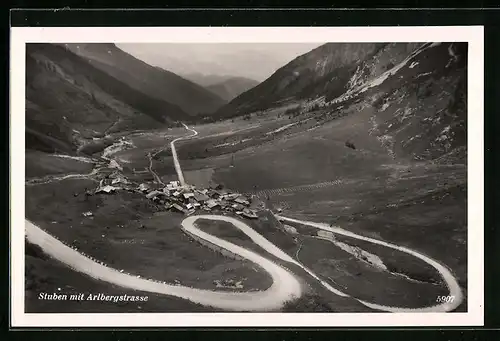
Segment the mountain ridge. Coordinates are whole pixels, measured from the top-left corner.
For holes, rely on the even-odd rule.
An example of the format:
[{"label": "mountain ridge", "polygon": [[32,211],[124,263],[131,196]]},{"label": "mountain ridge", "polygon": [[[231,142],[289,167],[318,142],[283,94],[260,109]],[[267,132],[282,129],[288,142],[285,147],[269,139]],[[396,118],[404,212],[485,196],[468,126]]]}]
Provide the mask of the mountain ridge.
[{"label": "mountain ridge", "polygon": [[[311,88],[311,84],[317,83],[322,78],[332,73],[338,73],[331,78],[345,78],[360,60],[370,54],[376,53],[377,49],[383,48],[386,44],[384,43],[344,43],[340,44],[334,43],[327,43],[297,57],[287,64],[281,67],[267,79],[254,88],[242,94],[220,109],[216,114],[223,117],[229,115],[229,112],[237,113],[243,109],[243,114],[247,113],[251,110],[259,110],[280,100],[286,97],[295,96],[303,97],[317,89]],[[252,103],[252,97],[261,98],[266,98],[266,102],[256,103]]]},{"label": "mountain ridge", "polygon": [[226,103],[223,99],[201,86],[165,69],[150,65],[120,49],[114,44],[74,44],[64,44],[65,47],[78,55],[86,58],[98,68],[134,88],[155,98],[166,101],[178,106],[192,116],[202,114],[210,113],[216,110]]},{"label": "mountain ridge", "polygon": [[318,121],[331,120],[343,115],[352,115],[367,108],[373,111],[370,123],[372,127],[368,133],[375,134],[391,156],[406,156],[416,159],[439,159],[451,155],[454,160],[465,160],[466,123],[467,43],[360,43],[354,44],[328,43],[298,57],[278,70],[265,81],[234,99],[215,113],[217,120],[253,114],[264,114],[268,111],[289,107],[284,113],[290,116],[311,115]]},{"label": "mountain ridge", "polygon": [[74,152],[88,140],[105,135],[110,132],[131,129],[152,129],[165,125],[169,125],[188,116],[182,109],[172,104],[149,96],[132,88],[92,65],[86,60],[59,45],[58,44],[26,44],[26,138],[27,148],[39,149],[50,152],[59,151]]},{"label": "mountain ridge", "polygon": [[254,80],[243,77],[232,77],[223,81],[206,86],[206,88],[229,102],[229,101],[259,84],[259,82]]}]

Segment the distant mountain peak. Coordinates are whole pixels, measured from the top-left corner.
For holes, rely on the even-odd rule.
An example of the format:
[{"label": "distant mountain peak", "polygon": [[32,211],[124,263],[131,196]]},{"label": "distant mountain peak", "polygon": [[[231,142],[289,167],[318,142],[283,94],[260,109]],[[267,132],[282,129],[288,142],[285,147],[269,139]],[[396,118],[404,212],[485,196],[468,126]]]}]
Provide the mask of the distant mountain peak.
[{"label": "distant mountain peak", "polygon": [[232,77],[220,82],[206,86],[206,88],[225,100],[229,101],[236,97],[242,93],[258,85],[260,82],[243,77]]},{"label": "distant mountain peak", "polygon": [[212,113],[226,103],[226,101],[210,91],[201,86],[186,79],[170,71],[150,65],[122,50],[113,43],[79,44],[74,43],[66,45],[70,50],[92,62],[94,66],[114,77],[126,83],[132,87],[147,94],[152,97],[169,102],[180,107],[189,114],[194,116],[202,114],[204,115]]}]

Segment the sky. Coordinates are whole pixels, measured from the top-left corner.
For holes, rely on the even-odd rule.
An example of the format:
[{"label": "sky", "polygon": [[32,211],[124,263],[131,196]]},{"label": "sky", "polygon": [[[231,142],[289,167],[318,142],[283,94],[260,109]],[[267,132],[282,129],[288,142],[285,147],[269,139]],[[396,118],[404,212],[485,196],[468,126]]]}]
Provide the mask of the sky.
[{"label": "sky", "polygon": [[265,80],[278,69],[297,57],[321,45],[320,43],[201,43],[197,44],[189,43],[128,43],[126,44],[116,44],[119,48],[152,65],[157,66],[180,75],[198,73],[206,75],[237,76],[249,78],[259,81]]}]

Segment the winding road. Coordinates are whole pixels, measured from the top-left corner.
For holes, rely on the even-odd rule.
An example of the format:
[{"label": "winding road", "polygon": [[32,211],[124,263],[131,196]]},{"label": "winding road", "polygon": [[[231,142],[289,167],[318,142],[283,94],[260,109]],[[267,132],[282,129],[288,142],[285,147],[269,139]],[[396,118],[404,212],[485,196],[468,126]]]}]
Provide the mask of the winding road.
[{"label": "winding road", "polygon": [[[216,246],[248,260],[259,266],[271,276],[273,283],[267,290],[247,292],[230,292],[206,290],[145,279],[113,269],[91,259],[58,240],[27,220],[25,225],[27,239],[32,243],[37,245],[49,255],[76,270],[97,279],[112,283],[125,288],[179,297],[200,304],[226,310],[241,311],[263,311],[278,310],[286,303],[300,297],[303,292],[299,279],[291,272],[280,265],[254,252],[207,233],[196,227],[195,222],[199,219],[225,221],[246,234],[252,241],[277,258],[301,268],[317,281],[326,289],[332,293],[344,297],[349,297],[373,309],[391,312],[445,312],[454,310],[463,301],[463,295],[456,279],[449,270],[438,262],[416,251],[390,243],[356,234],[352,232],[325,224],[294,219],[276,215],[279,220],[302,224],[397,250],[406,253],[423,261],[434,267],[439,273],[448,287],[450,296],[455,296],[453,301],[422,308],[411,308],[387,306],[363,301],[347,294],[333,287],[243,222],[235,218],[211,214],[190,216],[184,219],[181,224],[183,230],[194,238]],[[195,137],[199,133],[184,124],[185,128],[194,134],[175,139],[170,143],[176,171],[180,182],[183,186],[185,182],[175,147],[175,142]]]},{"label": "winding road", "polygon": [[224,216],[209,215],[211,216],[192,216],[185,219],[182,223],[182,228],[189,234],[208,242],[216,245],[257,264],[271,276],[273,283],[266,291],[246,292],[230,292],[206,290],[165,283],[148,279],[144,279],[134,275],[124,273],[96,262],[58,240],[27,220],[25,226],[27,239],[32,243],[37,245],[50,256],[62,262],[77,271],[98,279],[126,288],[154,293],[169,295],[187,299],[195,303],[210,306],[221,309],[237,311],[263,311],[279,309],[286,302],[299,297],[302,292],[300,283],[291,273],[269,260],[254,252],[206,233],[196,227],[194,223],[198,219],[222,220],[230,223],[248,236],[259,245],[277,256],[283,256],[280,250],[244,223],[236,219]]},{"label": "winding road", "polygon": [[309,226],[356,239],[365,241],[400,251],[420,259],[433,267],[440,274],[447,286],[449,291],[448,295],[454,297],[453,301],[432,306],[420,308],[410,308],[387,306],[367,302],[357,299],[361,303],[373,309],[391,312],[444,312],[453,310],[459,306],[463,299],[463,293],[456,279],[450,271],[444,266],[431,258],[416,251],[408,248],[372,238],[366,237],[338,227],[333,227],[326,224],[299,220],[278,215],[274,215],[280,220],[296,223]]}]

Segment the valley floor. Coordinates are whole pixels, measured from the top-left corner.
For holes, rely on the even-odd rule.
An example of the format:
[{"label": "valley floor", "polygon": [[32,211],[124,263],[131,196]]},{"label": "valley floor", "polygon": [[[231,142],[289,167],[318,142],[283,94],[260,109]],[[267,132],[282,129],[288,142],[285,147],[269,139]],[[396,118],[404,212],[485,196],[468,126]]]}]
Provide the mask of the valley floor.
[{"label": "valley floor", "polygon": [[[356,114],[321,123],[309,116],[291,118],[277,117],[277,113],[192,127],[199,133],[195,138],[177,141],[177,152],[186,182],[201,187],[219,183],[232,190],[254,196],[265,203],[267,210],[261,212],[257,220],[244,220],[246,224],[281,250],[296,263],[284,260],[258,246],[244,234],[228,224],[206,220],[196,223],[201,230],[254,252],[289,270],[300,281],[303,291],[301,298],[287,302],[282,311],[317,311],[346,312],[377,311],[359,302],[416,309],[436,305],[437,297],[449,295],[447,285],[436,269],[425,262],[400,251],[341,235],[320,238],[319,230],[300,223],[280,221],[270,212],[304,221],[323,223],[360,235],[409,248],[433,259],[451,270],[466,298],[467,284],[467,179],[466,164],[441,163],[405,158],[395,160],[380,141],[370,134],[372,109],[368,108]],[[96,187],[96,160],[58,157],[32,152],[26,154],[26,218],[66,244],[113,268],[142,277],[195,288],[231,292],[262,292],[271,287],[274,281],[267,272],[249,260],[231,258],[200,243],[181,229],[184,215],[168,211],[137,193],[122,191],[111,194],[86,196],[84,191]],[[87,277],[50,258],[34,245],[26,242],[26,312],[150,312],[215,311],[219,310],[175,297],[149,293],[149,302],[117,304],[90,301],[82,304],[37,299],[40,292],[138,294],[131,290]],[[135,182],[166,182],[178,179],[169,142],[190,133],[181,128],[173,128],[160,131],[125,135],[129,147],[108,149],[108,158],[116,160],[123,168],[123,175]],[[467,302],[465,298],[454,311],[467,311]],[[356,149],[346,148],[345,140],[355,141]],[[343,297],[326,288],[331,287],[348,295]],[[302,267],[318,275],[317,280]]]}]

